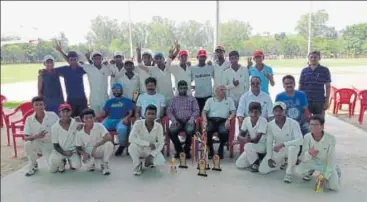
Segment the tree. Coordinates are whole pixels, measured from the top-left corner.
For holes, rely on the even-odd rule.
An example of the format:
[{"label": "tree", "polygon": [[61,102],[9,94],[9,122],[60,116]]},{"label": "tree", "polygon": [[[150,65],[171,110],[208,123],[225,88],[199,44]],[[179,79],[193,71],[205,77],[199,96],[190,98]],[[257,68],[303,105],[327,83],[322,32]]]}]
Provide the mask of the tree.
[{"label": "tree", "polygon": [[356,24],[349,26],[347,26],[345,30],[343,32],[343,37],[345,41],[345,47],[346,49],[349,54],[359,55],[365,52],[364,45],[366,43],[367,39],[367,23],[359,23],[361,24]]}]

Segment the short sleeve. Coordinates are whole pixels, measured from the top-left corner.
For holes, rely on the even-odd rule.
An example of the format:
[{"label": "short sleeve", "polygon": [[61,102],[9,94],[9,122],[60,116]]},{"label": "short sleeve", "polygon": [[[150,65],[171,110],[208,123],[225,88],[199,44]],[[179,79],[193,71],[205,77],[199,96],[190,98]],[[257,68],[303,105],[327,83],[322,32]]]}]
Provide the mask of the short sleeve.
[{"label": "short sleeve", "polygon": [[302,92],[301,93],[301,103],[302,107],[308,107],[308,103],[306,94]]},{"label": "short sleeve", "polygon": [[129,99],[127,99],[128,107],[128,109],[129,111],[134,109],[134,106],[131,100]]},{"label": "short sleeve", "polygon": [[327,83],[331,83],[331,75],[329,69],[325,67],[326,68],[325,77],[326,75],[325,82]]},{"label": "short sleeve", "polygon": [[103,108],[104,111],[107,112],[110,110],[110,100],[107,100],[104,105]]},{"label": "short sleeve", "polygon": [[275,98],[275,102],[282,101],[280,100],[281,94],[279,94],[281,93],[277,94]]},{"label": "short sleeve", "polygon": [[270,75],[273,76],[274,74],[273,73],[273,69],[270,67],[266,68],[269,70],[267,70]]},{"label": "short sleeve", "polygon": [[207,99],[207,101],[205,103],[203,110],[208,112],[210,109],[210,101],[213,99],[211,98]]},{"label": "short sleeve", "polygon": [[67,66],[62,66],[60,67],[54,68],[54,70],[56,73],[57,74],[61,76],[64,76],[66,74]]},{"label": "short sleeve", "polygon": [[229,99],[229,107],[231,114],[233,111],[237,111],[236,110],[233,99]]},{"label": "short sleeve", "polygon": [[83,132],[79,131],[76,133],[75,141],[75,145],[76,147],[83,146],[83,142],[82,138]]},{"label": "short sleeve", "polygon": [[141,99],[142,101],[142,96],[144,95],[139,95],[137,101],[136,102],[136,106],[141,107],[142,106]]},{"label": "short sleeve", "polygon": [[58,133],[57,124],[59,123],[56,123],[52,126],[51,131],[51,136],[52,142],[53,144],[57,144],[59,143],[58,138]]},{"label": "short sleeve", "polygon": [[257,132],[259,133],[263,133],[265,134],[267,130],[267,126],[268,122],[264,119],[262,117],[258,117],[260,118],[259,123],[259,127]]},{"label": "short sleeve", "polygon": [[247,116],[243,122],[242,121],[241,130],[243,131],[247,131],[248,129],[247,125],[247,121],[248,117]]},{"label": "short sleeve", "polygon": [[104,136],[109,134],[108,129],[107,131],[106,127],[103,126],[105,125],[98,123],[99,127],[99,132],[101,136],[101,137],[105,137]]},{"label": "short sleeve", "polygon": [[32,135],[31,132],[31,120],[28,118],[27,117],[25,124],[24,131],[24,135],[27,136]]}]

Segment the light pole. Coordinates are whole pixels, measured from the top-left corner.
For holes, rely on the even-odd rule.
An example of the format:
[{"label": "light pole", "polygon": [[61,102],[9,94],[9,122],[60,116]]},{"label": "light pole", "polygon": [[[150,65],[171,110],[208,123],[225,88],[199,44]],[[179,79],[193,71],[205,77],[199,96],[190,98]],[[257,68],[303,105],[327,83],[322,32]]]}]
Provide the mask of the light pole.
[{"label": "light pole", "polygon": [[213,46],[213,50],[215,50],[215,47],[218,45],[219,41],[219,20],[220,12],[219,5],[219,1],[217,0],[216,3],[216,17],[215,26],[214,35]]},{"label": "light pole", "polygon": [[130,58],[133,58],[133,52],[132,37],[131,22],[131,13],[130,9],[131,11],[130,5],[130,1],[128,1],[128,14],[129,28],[129,32],[130,48]]},{"label": "light pole", "polygon": [[312,31],[311,27],[312,19],[312,1],[310,1],[309,4],[309,8],[308,23],[308,55],[311,51],[311,39]]}]

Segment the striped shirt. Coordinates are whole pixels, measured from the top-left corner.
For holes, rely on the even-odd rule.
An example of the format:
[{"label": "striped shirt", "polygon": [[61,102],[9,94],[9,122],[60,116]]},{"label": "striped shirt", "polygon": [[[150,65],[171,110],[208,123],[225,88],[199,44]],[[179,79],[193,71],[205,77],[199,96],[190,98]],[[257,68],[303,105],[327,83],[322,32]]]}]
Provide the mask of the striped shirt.
[{"label": "striped shirt", "polygon": [[198,115],[199,117],[199,113],[200,113],[198,104],[195,98],[191,96],[175,96],[172,100],[170,105],[167,110],[167,114],[170,120],[175,121],[180,121],[184,122],[188,121],[188,120],[193,122]]},{"label": "striped shirt", "polygon": [[306,96],[307,96],[308,100],[316,101],[320,101],[324,102],[325,100],[325,85],[329,83],[331,83],[331,78],[329,69],[324,66],[320,65],[313,70],[310,67],[306,67],[302,70],[299,82],[300,86],[300,90],[305,92]]}]

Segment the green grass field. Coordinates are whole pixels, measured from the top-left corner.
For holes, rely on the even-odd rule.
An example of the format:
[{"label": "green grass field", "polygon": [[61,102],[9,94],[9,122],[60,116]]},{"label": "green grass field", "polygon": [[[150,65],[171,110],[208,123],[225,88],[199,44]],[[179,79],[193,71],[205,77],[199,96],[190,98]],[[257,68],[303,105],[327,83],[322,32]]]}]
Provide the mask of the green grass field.
[{"label": "green grass field", "polygon": [[[1,84],[13,83],[20,82],[29,81],[33,81],[37,79],[38,71],[39,69],[43,68],[43,64],[17,64],[13,65],[1,65]],[[360,59],[326,59],[322,60],[322,64],[332,69],[333,67],[352,66],[363,66],[367,64],[367,58]],[[265,63],[275,68],[299,68],[304,67],[306,63],[306,59],[294,59],[290,60],[266,60]],[[239,62],[242,64],[247,64],[245,57]],[[56,66],[63,65],[67,63],[57,63]]]}]

